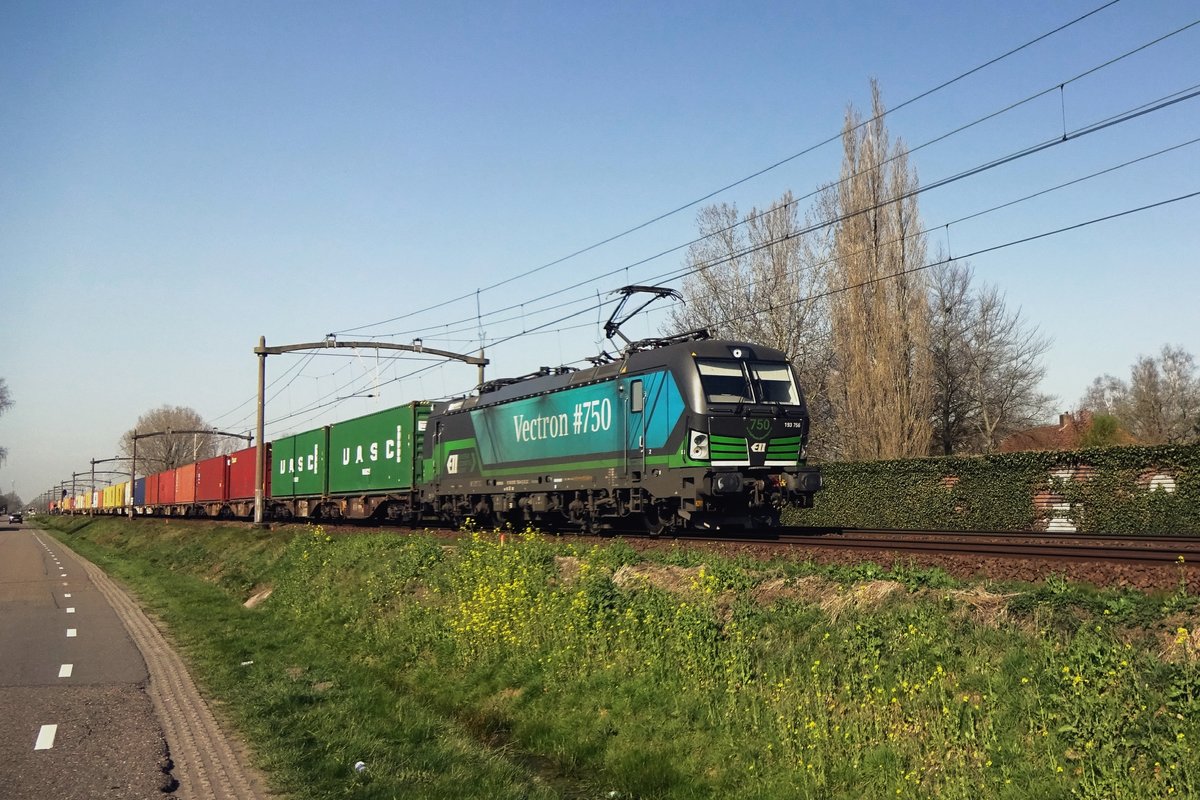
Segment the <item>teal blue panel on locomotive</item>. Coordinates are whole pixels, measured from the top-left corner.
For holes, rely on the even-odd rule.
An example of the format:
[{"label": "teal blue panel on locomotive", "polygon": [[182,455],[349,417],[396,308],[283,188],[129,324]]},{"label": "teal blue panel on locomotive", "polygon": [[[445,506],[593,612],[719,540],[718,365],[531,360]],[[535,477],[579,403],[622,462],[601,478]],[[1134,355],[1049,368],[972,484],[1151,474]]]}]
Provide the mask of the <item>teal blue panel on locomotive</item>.
[{"label": "teal blue panel on locomotive", "polygon": [[[662,371],[618,379],[511,402],[470,412],[482,460],[486,465],[556,458],[578,458],[638,448],[644,425],[645,445],[650,449],[662,447],[684,411],[682,397],[670,372]],[[644,382],[645,410],[640,414],[628,414],[629,384],[636,380]]]},{"label": "teal blue panel on locomotive", "polygon": [[428,404],[413,403],[373,414],[337,423],[330,427],[329,442],[329,492],[334,493],[361,492],[412,488],[414,480],[414,452],[419,459],[420,443],[429,409]]},{"label": "teal blue panel on locomotive", "polygon": [[325,493],[327,459],[326,455],[327,429],[323,428],[283,438],[272,443],[272,453],[273,471],[271,487],[273,497],[320,495]]}]

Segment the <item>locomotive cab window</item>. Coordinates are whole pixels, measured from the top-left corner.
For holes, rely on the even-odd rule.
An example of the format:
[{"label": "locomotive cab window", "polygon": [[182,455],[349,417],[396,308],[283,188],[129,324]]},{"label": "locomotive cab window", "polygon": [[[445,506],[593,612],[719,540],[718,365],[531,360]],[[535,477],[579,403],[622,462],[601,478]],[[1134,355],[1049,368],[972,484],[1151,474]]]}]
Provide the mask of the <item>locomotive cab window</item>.
[{"label": "locomotive cab window", "polygon": [[760,397],[760,402],[790,405],[801,405],[801,400],[789,366],[783,363],[759,363],[748,364]]},{"label": "locomotive cab window", "polygon": [[741,363],[734,360],[698,360],[696,362],[700,374],[701,384],[709,403],[723,403],[754,402],[751,387]]},{"label": "locomotive cab window", "polygon": [[766,403],[786,405],[802,405],[800,394],[788,364],[780,362],[743,362],[732,360],[713,360],[697,359],[696,363],[705,395],[709,403]]}]

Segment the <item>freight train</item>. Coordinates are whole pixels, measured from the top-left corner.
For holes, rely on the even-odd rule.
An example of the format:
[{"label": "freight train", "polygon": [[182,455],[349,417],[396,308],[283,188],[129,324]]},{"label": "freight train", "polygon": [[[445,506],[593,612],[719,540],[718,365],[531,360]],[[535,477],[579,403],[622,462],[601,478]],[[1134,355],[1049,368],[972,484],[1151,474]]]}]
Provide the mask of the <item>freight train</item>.
[{"label": "freight train", "polygon": [[[460,525],[470,518],[481,526],[524,525],[573,530],[640,529],[651,532],[773,525],[786,505],[810,506],[821,485],[820,471],[805,462],[810,419],[800,387],[782,351],[746,342],[708,339],[704,332],[631,343],[620,356],[597,357],[589,368],[544,368],[533,374],[485,383],[474,395],[438,402],[417,401],[269,442],[265,513],[267,519],[343,520],[366,519],[422,525]],[[98,497],[77,496],[71,506],[140,514],[247,518],[254,512],[254,447],[185,466],[105,489]]]}]

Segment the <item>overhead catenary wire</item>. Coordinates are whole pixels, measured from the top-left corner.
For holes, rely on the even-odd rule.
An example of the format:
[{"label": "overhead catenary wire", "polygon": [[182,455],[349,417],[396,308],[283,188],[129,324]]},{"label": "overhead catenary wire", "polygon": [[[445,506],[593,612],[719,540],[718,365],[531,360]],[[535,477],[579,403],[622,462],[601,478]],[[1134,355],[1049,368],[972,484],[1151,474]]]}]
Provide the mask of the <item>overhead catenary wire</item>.
[{"label": "overhead catenary wire", "polygon": [[[325,409],[351,398],[366,396],[356,392],[348,396],[336,398],[327,402],[311,405],[305,408],[271,420],[264,424],[268,425],[275,425],[304,414]],[[392,378],[379,384],[380,387],[402,381],[439,367],[445,366],[446,362],[440,361],[412,371],[403,375]],[[311,417],[300,424],[304,424],[316,418]]]},{"label": "overhead catenary wire", "polygon": [[[929,269],[958,260],[964,260],[1069,232],[1191,199],[1200,197],[1200,190],[1061,227],[982,248],[951,258],[942,259],[853,284],[806,296],[797,300],[776,304],[741,315],[713,322],[716,325],[739,321],[765,311],[773,311],[804,302],[809,302]],[[517,337],[494,341],[495,346]],[[553,322],[561,322],[564,318]]]},{"label": "overhead catenary wire", "polygon": [[[489,291],[535,274],[630,235],[711,199],[716,196],[785,165],[841,138],[842,132],[835,134],[756,171],[686,203],[568,254],[513,276],[508,277],[471,292],[384,320],[343,329],[335,332],[341,334],[360,331],[388,324],[441,308],[466,299],[481,291]],[[1121,0],[1108,1],[1062,24],[910,98],[874,117],[861,122],[855,129],[867,125],[920,101],[1063,31],[1117,4]]]},{"label": "overhead catenary wire", "polygon": [[[1187,141],[1057,184],[990,207],[961,216],[947,222],[934,224],[919,231],[916,235],[928,235],[938,230],[1031,200],[1038,197],[1102,176],[1143,161],[1199,143],[1200,136]],[[694,267],[681,267],[649,277],[649,281],[670,283],[785,242],[800,232],[792,232],[783,236],[753,245]],[[865,253],[867,248],[805,264],[785,272],[783,277],[796,278],[801,272],[834,263],[841,257],[851,257]],[[679,307],[684,303],[674,302],[663,305],[659,310],[666,310]],[[889,246],[899,243],[901,238],[881,241],[878,246]],[[950,254],[949,261],[967,258]],[[757,285],[757,281],[750,281],[745,288],[752,288]],[[710,298],[711,294],[702,297]]]},{"label": "overhead catenary wire", "polygon": [[[856,216],[877,211],[889,205],[960,181],[1132,120],[1200,96],[1200,84],[1196,84],[1071,131],[978,164],[954,174],[925,184],[899,196],[887,198],[877,203],[836,216],[791,232],[786,236],[735,254],[739,257],[790,239],[811,234],[849,220]],[[674,281],[711,267],[703,264],[695,267],[675,267],[663,273],[639,279],[639,282]],[[1100,171],[1079,180],[1099,175],[1196,142],[1192,140]],[[549,313],[573,305],[592,302],[592,294],[545,307],[533,314]],[[632,267],[641,266],[679,248],[672,249],[608,272],[608,277]],[[550,297],[595,282],[590,278],[546,295]],[[1010,205],[1074,183],[1073,181],[1006,204]],[[921,233],[927,233],[934,228],[960,223],[970,216],[933,226]],[[440,331],[445,334],[466,332],[466,328]],[[514,318],[493,320],[493,324],[510,321]],[[701,237],[684,246],[703,241],[705,237]],[[531,316],[530,312],[523,312],[521,319]],[[720,232],[727,232],[736,226],[728,226]],[[524,303],[507,310],[528,305]],[[726,263],[724,259],[714,263]],[[462,319],[459,324],[469,322]]]},{"label": "overhead catenary wire", "polygon": [[[836,288],[787,303],[774,305],[757,311],[772,311],[797,302],[809,302],[930,269],[958,260],[964,260],[1069,232],[1191,199],[1200,197],[1200,190],[1118,212],[1090,219],[1085,221],[978,249],[953,258],[947,258],[877,277],[854,284]],[[747,318],[748,314],[736,317],[728,318],[722,322],[736,321]]]},{"label": "overhead catenary wire", "polygon": [[[786,235],[746,249],[731,257],[740,257],[785,241],[812,233],[823,228],[849,219],[858,214],[879,210],[888,205],[1003,165],[1112,126],[1121,122],[1132,120],[1153,110],[1160,110],[1181,101],[1200,97],[1200,84],[1167,96],[1168,100],[1140,106],[1123,115],[1108,118],[1070,133],[1064,138],[1055,138],[959,173],[955,175],[841,216],[828,221],[790,232]],[[685,266],[654,276],[648,280],[676,280],[728,261],[728,256],[714,262],[693,267]],[[1113,170],[1197,142],[1193,140],[1095,173],[1079,180],[1104,174]],[[920,233],[926,234],[943,225],[951,225],[996,209],[989,209],[977,214],[933,226]],[[1040,192],[998,207],[1003,207],[1046,193]],[[1072,181],[1053,188],[1060,188],[1079,181]]]},{"label": "overhead catenary wire", "polygon": [[[215,423],[235,413],[242,408],[257,401],[257,394],[253,394],[247,399],[230,410],[210,420],[210,423]],[[267,384],[268,389],[283,379],[293,371],[299,368],[301,364],[301,361],[296,361],[284,372]]]},{"label": "overhead catenary wire", "polygon": [[[902,157],[908,156],[1023,106],[1105,69],[1199,25],[1200,18],[1154,38],[1065,79],[905,150]],[[1024,149],[921,187],[918,192],[929,191],[1017,159],[1057,145],[1195,96],[1194,94],[1174,99],[1174,95],[1196,90],[1196,85],[1119,115],[1096,123],[1089,128],[1063,133]],[[554,291],[543,293],[541,298],[545,300],[656,260],[748,224],[764,214],[774,211],[774,207],[737,221],[725,228],[714,231]],[[476,315],[445,323],[440,327],[463,324],[527,306],[528,300],[481,314],[478,308],[478,290],[459,299],[475,295],[477,302]],[[431,329],[422,327],[378,335],[371,338],[387,338],[423,333]],[[792,198],[789,205],[812,199],[828,187],[823,187]],[[350,330],[373,327],[420,313],[413,312],[381,323],[375,323]],[[861,172],[838,179],[832,186],[837,186],[861,176]],[[842,220],[835,220],[813,226],[813,232]],[[878,166],[889,164],[902,155],[898,154],[882,161]],[[867,124],[891,112],[886,112],[863,123]],[[1153,108],[1145,107],[1156,103],[1161,104]]]}]

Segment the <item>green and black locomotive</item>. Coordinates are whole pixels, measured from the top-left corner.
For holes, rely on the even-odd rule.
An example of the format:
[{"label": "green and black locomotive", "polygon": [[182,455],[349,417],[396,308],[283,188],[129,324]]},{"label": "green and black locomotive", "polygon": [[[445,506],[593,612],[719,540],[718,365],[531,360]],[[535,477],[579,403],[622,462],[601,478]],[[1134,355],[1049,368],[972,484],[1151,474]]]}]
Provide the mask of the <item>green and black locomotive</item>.
[{"label": "green and black locomotive", "polygon": [[810,421],[801,391],[783,352],[744,342],[709,340],[693,334],[629,349],[622,357],[579,370],[545,369],[526,377],[484,385],[478,395],[434,404],[424,429],[421,498],[424,513],[455,523],[471,516],[484,526],[501,523],[574,526],[586,530],[644,527],[652,531],[778,524],[780,510],[788,503],[810,506],[821,475],[804,460]]}]

